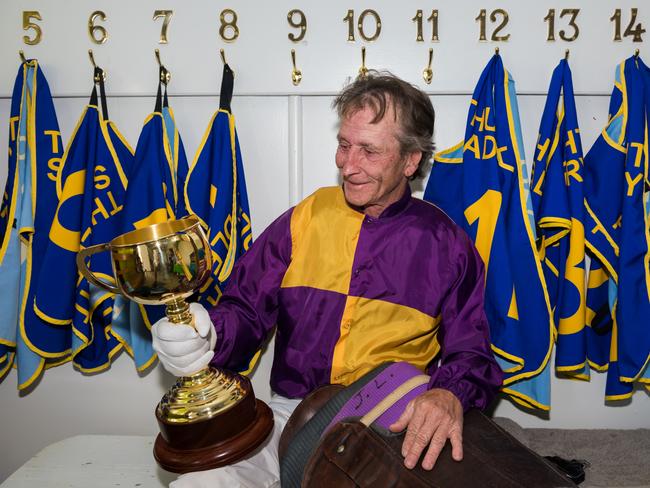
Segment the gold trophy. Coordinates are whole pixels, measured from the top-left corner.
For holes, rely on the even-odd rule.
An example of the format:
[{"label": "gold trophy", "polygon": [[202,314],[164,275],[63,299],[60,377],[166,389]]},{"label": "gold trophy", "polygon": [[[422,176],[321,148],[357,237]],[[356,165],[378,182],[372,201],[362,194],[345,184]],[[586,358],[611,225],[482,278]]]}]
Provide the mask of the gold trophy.
[{"label": "gold trophy", "polygon": [[[180,377],[172,388],[163,396],[155,411],[160,430],[154,445],[154,457],[161,467],[169,471],[180,473],[210,469],[233,463],[251,452],[265,440],[273,426],[272,412],[265,403],[255,398],[250,382],[246,377],[209,366],[189,376]],[[212,261],[210,247],[196,215],[152,225],[121,235],[108,243],[92,246],[80,251],[77,256],[77,268],[93,284],[116,294],[120,293],[141,304],[154,305],[166,304],[166,316],[174,323],[192,325],[193,320],[186,299],[202,286],[211,273]],[[86,258],[103,251],[110,251],[116,286],[99,279],[87,268]]]}]

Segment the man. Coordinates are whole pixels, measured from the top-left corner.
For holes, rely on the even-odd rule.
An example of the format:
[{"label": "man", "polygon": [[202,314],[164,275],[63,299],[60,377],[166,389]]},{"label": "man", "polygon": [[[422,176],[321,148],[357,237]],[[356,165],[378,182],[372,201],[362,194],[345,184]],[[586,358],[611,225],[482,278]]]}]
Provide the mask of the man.
[{"label": "man", "polygon": [[[431,469],[448,438],[451,442],[453,459],[462,460],[463,410],[486,407],[501,383],[501,372],[492,355],[483,304],[484,267],[468,236],[435,206],[411,197],[408,181],[420,176],[432,153],[434,110],[426,94],[390,74],[373,73],[347,86],[334,102],[340,119],[336,160],[342,180],[342,187],[322,188],[288,211],[269,226],[237,264],[219,305],[208,313],[199,306],[192,305],[199,334],[186,325],[180,327],[163,320],[153,326],[154,345],[165,368],[177,375],[186,375],[209,363],[241,371],[277,323],[274,363],[271,374],[276,430],[263,449],[242,463],[264,474],[250,486],[278,486],[277,445],[279,434],[296,402],[318,387],[331,383],[350,384],[384,362],[407,361],[432,375],[428,391],[411,402],[391,430],[406,430],[402,451],[406,467],[413,468],[423,452],[422,468]],[[243,471],[240,464],[225,468],[234,484]]]}]

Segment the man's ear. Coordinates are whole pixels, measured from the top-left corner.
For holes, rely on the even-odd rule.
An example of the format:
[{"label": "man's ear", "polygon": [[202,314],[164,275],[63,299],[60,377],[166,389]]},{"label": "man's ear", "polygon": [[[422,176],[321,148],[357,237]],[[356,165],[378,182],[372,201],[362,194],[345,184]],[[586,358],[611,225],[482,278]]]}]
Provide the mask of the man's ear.
[{"label": "man's ear", "polygon": [[422,157],[422,151],[415,151],[407,154],[404,169],[404,174],[408,179],[415,173],[418,167],[420,161]]}]

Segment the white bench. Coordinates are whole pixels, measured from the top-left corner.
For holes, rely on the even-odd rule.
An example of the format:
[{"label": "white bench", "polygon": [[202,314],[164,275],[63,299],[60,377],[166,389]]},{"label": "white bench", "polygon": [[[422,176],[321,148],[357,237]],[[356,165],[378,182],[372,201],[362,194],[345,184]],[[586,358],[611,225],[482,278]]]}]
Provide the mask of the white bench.
[{"label": "white bench", "polygon": [[94,435],[79,435],[62,440],[45,448],[23,465],[1,484],[1,488],[108,488],[123,487],[156,488],[165,487],[178,476],[165,471],[158,467],[153,457],[153,437],[142,436]]}]

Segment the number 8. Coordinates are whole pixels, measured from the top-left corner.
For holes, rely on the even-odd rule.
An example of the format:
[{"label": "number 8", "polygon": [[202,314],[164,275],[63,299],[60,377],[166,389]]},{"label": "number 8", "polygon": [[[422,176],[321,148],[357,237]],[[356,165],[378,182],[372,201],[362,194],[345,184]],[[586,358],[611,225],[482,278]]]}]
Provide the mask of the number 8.
[{"label": "number 8", "polygon": [[[233,42],[238,38],[239,34],[239,29],[237,23],[238,18],[236,12],[231,9],[225,9],[220,13],[220,18],[221,26],[219,30],[219,33],[222,39],[227,42]],[[226,31],[229,27],[232,31],[232,35],[229,37],[226,36]],[[227,22],[226,18],[227,14],[231,16],[231,20]]]}]

